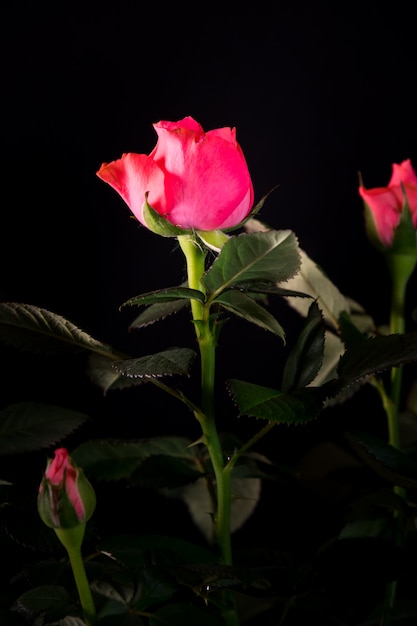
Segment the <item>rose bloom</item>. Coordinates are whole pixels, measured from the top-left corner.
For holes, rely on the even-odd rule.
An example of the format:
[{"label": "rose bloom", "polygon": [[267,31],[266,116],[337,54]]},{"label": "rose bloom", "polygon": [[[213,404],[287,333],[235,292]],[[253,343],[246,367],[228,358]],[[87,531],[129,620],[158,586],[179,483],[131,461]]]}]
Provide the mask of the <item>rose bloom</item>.
[{"label": "rose bloom", "polygon": [[361,185],[359,188],[359,194],[370,209],[378,236],[383,245],[387,247],[391,246],[393,239],[395,230],[398,224],[405,202],[404,192],[405,192],[411,213],[414,226],[417,228],[417,177],[410,160],[408,159],[399,164],[392,164],[392,175],[388,186],[379,188],[367,189]]},{"label": "rose bloom", "polygon": [[153,125],[158,137],[157,144],[149,155],[132,153],[123,154],[121,159],[102,165],[96,175],[119,193],[137,219],[146,227],[143,215],[144,196],[148,191],[147,201],[155,211],[180,229],[210,231],[235,227],[247,217],[253,205],[254,195],[251,179],[242,149],[237,142],[235,129],[225,127],[205,132],[199,123],[190,116],[177,122],[161,121]]}]

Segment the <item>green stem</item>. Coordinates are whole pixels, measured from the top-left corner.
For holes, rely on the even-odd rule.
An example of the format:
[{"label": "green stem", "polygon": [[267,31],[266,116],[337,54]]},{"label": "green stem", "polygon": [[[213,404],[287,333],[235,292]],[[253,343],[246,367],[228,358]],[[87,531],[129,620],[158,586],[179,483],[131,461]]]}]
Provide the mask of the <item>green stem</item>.
[{"label": "green stem", "polygon": [[[390,333],[405,333],[405,319],[404,315],[406,290],[409,274],[399,271],[395,271],[397,268],[397,264],[392,264],[392,290],[390,320]],[[388,416],[389,438],[390,443],[399,450],[400,446],[399,421],[399,415],[401,395],[402,377],[402,367],[397,367],[392,369],[391,376],[391,390],[392,410]]]},{"label": "green stem", "polygon": [[[207,447],[214,473],[216,486],[216,497],[214,518],[216,543],[219,550],[221,562],[225,565],[232,565],[231,530],[231,469],[226,468],[215,418],[215,373],[216,341],[215,332],[211,324],[209,306],[195,300],[191,300],[191,308],[200,352],[201,374],[201,411],[194,413],[202,428],[203,439]],[[183,235],[177,238],[185,256],[187,265],[188,287],[199,290],[205,294],[205,289],[201,282],[201,278],[204,272],[205,252],[193,236]],[[228,607],[223,614],[224,621],[229,626],[238,626],[239,622],[233,594],[226,592],[225,597]]]},{"label": "green stem", "polygon": [[[386,256],[392,280],[391,306],[390,313],[390,332],[393,334],[405,332],[405,301],[407,284],[415,266],[415,258],[393,253]],[[403,370],[401,366],[392,368],[391,375],[391,388],[389,397],[384,396],[380,391],[387,419],[389,443],[398,450],[401,448],[400,429],[399,421]],[[381,618],[381,624],[389,626],[397,594],[398,581],[394,580],[387,584],[385,596],[384,608]],[[396,511],[395,516],[396,527],[395,540],[398,546],[402,546],[404,541],[404,518]],[[395,484],[394,491],[400,498],[406,499],[406,489]]]},{"label": "green stem", "polygon": [[76,585],[85,622],[87,626],[94,626],[96,623],[96,611],[89,583],[86,574],[84,564],[81,553],[81,545],[85,530],[85,523],[74,528],[66,529],[55,529],[55,532],[67,551]]}]

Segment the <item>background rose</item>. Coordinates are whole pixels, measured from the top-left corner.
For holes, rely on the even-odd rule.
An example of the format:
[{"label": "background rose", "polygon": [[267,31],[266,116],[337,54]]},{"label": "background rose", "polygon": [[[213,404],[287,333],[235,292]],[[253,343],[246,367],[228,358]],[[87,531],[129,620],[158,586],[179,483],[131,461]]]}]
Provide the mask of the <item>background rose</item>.
[{"label": "background rose", "polygon": [[392,169],[392,175],[388,186],[379,188],[367,189],[361,184],[359,188],[359,193],[369,209],[379,238],[383,245],[389,247],[392,243],[394,233],[399,221],[405,202],[405,194],[408,202],[414,225],[417,230],[417,177],[410,160],[408,159],[399,164],[393,164]]},{"label": "background rose", "polygon": [[148,203],[172,224],[184,230],[193,229],[207,231],[231,228],[239,224],[250,213],[254,198],[253,186],[244,155],[236,139],[235,128],[222,128],[205,132],[199,123],[190,116],[176,122],[161,121],[154,125],[159,140],[150,155],[130,153],[124,154],[121,159],[102,165],[97,175],[119,193],[139,221],[146,226],[143,211],[145,195],[149,191]]}]

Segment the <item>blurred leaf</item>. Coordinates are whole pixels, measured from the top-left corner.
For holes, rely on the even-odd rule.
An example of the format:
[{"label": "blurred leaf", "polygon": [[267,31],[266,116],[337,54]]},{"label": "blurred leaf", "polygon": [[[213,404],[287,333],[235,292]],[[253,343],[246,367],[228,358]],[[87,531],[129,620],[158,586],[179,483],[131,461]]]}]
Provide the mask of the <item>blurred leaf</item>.
[{"label": "blurred leaf", "polygon": [[188,375],[191,364],[197,354],[193,350],[185,348],[172,348],[159,353],[142,357],[130,359],[123,361],[117,361],[113,365],[116,371],[124,376],[131,378],[140,379],[145,382],[151,378],[157,378],[165,376],[180,375]]},{"label": "blurred leaf", "polygon": [[211,266],[203,276],[202,281],[208,292],[216,297],[221,291],[237,286],[241,283],[257,281],[268,282],[286,281],[298,271],[300,264],[299,252],[296,238],[293,232],[288,230],[282,230],[248,234],[243,234],[231,237],[224,245],[220,253]]},{"label": "blurred leaf", "polygon": [[17,613],[16,609],[12,610],[4,610],[0,609],[0,622],[1,626],[27,626],[27,620],[22,616]]},{"label": "blurred leaf", "polygon": [[235,379],[231,379],[226,383],[241,415],[247,415],[279,423],[305,423],[316,418],[323,408],[322,393],[316,388],[309,387],[288,393]]},{"label": "blurred leaf", "polygon": [[345,437],[360,459],[374,471],[386,480],[395,485],[406,488],[417,489],[417,464],[408,456],[403,452],[398,450],[389,444],[373,436],[363,432],[355,431],[345,432]]},{"label": "blurred leaf", "polygon": [[171,598],[177,594],[178,590],[178,583],[172,575],[158,567],[151,566],[147,566],[142,569],[138,583],[138,591],[136,600],[133,605],[135,611],[143,611],[155,606],[164,604]]},{"label": "blurred leaf", "polygon": [[61,316],[44,309],[27,304],[13,303],[4,303],[0,304],[0,340],[9,345],[21,349],[41,353],[58,354],[64,351],[78,352],[87,350],[111,355],[111,348],[107,345],[94,339],[89,335]]},{"label": "blurred leaf", "polygon": [[123,376],[113,368],[114,360],[115,359],[106,357],[100,354],[93,353],[89,355],[87,366],[87,373],[91,382],[101,389],[104,395],[109,391],[121,390],[142,384],[142,380],[136,380],[132,378],[128,378]]},{"label": "blurred leaf", "polygon": [[324,347],[324,324],[322,314],[316,302],[313,302],[309,308],[306,319],[296,342],[289,355],[285,364],[282,385],[283,390],[287,391],[292,388],[300,388],[305,387],[311,383],[320,370],[323,361]]},{"label": "blurred leaf", "polygon": [[138,306],[163,302],[171,302],[180,299],[184,299],[188,300],[192,299],[197,300],[203,303],[205,300],[205,296],[203,292],[197,290],[179,286],[179,287],[168,288],[142,294],[130,299],[121,305],[121,307],[137,305]]},{"label": "blurred leaf", "polygon": [[279,336],[281,339],[285,340],[285,334],[281,326],[275,318],[266,310],[243,292],[233,290],[229,290],[220,294],[213,302],[222,305],[226,310],[230,311],[252,323]]},{"label": "blurred leaf", "polygon": [[[191,440],[179,437],[155,437],[150,439],[134,441],[114,440],[91,440],[80,445],[71,453],[73,460],[82,467],[88,476],[100,480],[110,480],[129,479],[144,460],[155,455],[160,456],[165,456],[180,460],[191,468],[196,462],[196,448],[192,444]],[[182,473],[185,468],[180,465]]]},{"label": "blurred leaf", "polygon": [[166,455],[158,454],[154,454],[145,459],[141,463],[130,477],[130,483],[134,485],[138,485],[144,488],[166,488],[170,489],[192,483],[202,476],[202,472],[196,468],[195,457],[185,460]]},{"label": "blurred leaf", "polygon": [[64,587],[56,585],[43,585],[30,590],[19,596],[17,602],[23,607],[33,612],[50,610],[51,609],[63,607],[70,602],[70,596]]},{"label": "blurred leaf", "polygon": [[218,557],[209,550],[193,543],[170,536],[142,534],[138,535],[129,534],[108,538],[98,544],[97,549],[104,554],[128,567],[139,568],[149,564],[150,558],[157,566],[172,566],[181,564],[202,563],[209,563],[216,562]]},{"label": "blurred leaf", "polygon": [[0,412],[0,455],[10,455],[47,448],[55,444],[74,431],[90,417],[82,413],[56,406],[31,402],[12,404]]},{"label": "blurred leaf", "polygon": [[[215,530],[213,522],[214,511],[212,498],[205,479],[201,478],[194,482],[175,489],[163,489],[162,493],[169,497],[174,497],[183,501],[186,505],[193,521],[208,543],[214,545],[215,541]],[[247,521],[254,511],[260,498],[261,488],[261,480],[257,478],[236,478],[232,477],[231,482],[232,501],[231,506],[231,531],[235,532]]]}]

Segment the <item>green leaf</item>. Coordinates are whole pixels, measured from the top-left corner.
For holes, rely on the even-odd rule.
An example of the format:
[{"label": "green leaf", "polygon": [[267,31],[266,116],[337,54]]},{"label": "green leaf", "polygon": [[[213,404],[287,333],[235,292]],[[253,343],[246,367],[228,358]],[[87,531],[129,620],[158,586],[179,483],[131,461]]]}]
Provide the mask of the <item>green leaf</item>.
[{"label": "green leaf", "polygon": [[40,353],[58,354],[67,351],[79,352],[84,350],[111,355],[111,348],[107,345],[94,339],[89,335],[61,316],[44,309],[27,304],[13,303],[0,303],[0,340],[6,344],[17,348]]},{"label": "green leaf", "polygon": [[264,282],[271,282],[286,281],[298,271],[300,265],[300,261],[297,240],[293,232],[285,230],[246,234],[230,237],[213,263],[202,278],[202,282],[206,289],[215,298],[223,290],[239,286],[240,283],[259,281]]},{"label": "green leaf", "polygon": [[164,571],[161,568],[150,565],[141,570],[140,581],[140,594],[136,594],[136,600],[133,605],[134,612],[141,612],[153,607],[161,606],[167,604],[168,600],[177,595],[178,591],[178,584],[174,577],[169,573]]},{"label": "green leaf", "polygon": [[142,294],[130,299],[121,305],[121,307],[137,305],[139,306],[162,302],[170,302],[182,299],[190,300],[191,299],[197,300],[204,303],[205,299],[205,295],[201,291],[180,286],[178,287],[168,288]]},{"label": "green leaf", "polygon": [[219,304],[227,310],[232,312],[252,323],[279,336],[285,342],[285,333],[278,321],[266,310],[246,294],[242,292],[234,290],[229,290],[220,294],[213,302]]},{"label": "green leaf", "polygon": [[111,537],[99,543],[97,549],[127,567],[141,567],[148,564],[150,551],[158,565],[165,563],[170,565],[186,563],[212,563],[218,559],[211,551],[193,543],[170,536],[143,534],[137,535],[133,534]]},{"label": "green leaf", "polygon": [[338,374],[345,384],[359,380],[368,375],[382,372],[417,360],[417,332],[400,334],[394,334],[382,336],[370,337],[348,349],[342,357],[338,367]]},{"label": "green leaf", "polygon": [[386,480],[395,485],[406,488],[417,489],[417,465],[408,455],[376,437],[363,432],[355,431],[345,432],[345,437],[361,460]]},{"label": "green leaf", "polygon": [[[141,328],[153,323],[177,312],[190,305],[190,301],[186,298],[176,299],[165,302],[161,302],[159,301],[153,304],[147,305],[146,309],[130,324],[129,329]],[[176,288],[188,288],[188,281],[185,281]]]},{"label": "green leaf", "polygon": [[322,314],[316,302],[313,302],[310,306],[305,322],[294,347],[291,351],[285,365],[283,376],[282,388],[285,392],[292,388],[300,388],[305,387],[312,382],[319,371],[323,361],[325,332]]},{"label": "green leaf", "polygon": [[20,595],[17,601],[23,607],[31,611],[44,611],[59,608],[70,603],[70,596],[64,587],[56,585],[43,585],[30,590]]},{"label": "green leaf", "polygon": [[123,377],[120,373],[116,372],[113,366],[114,360],[94,353],[92,353],[89,357],[87,365],[87,373],[91,382],[97,386],[102,390],[104,395],[109,391],[121,390],[142,384],[142,380],[136,380],[132,378]]},{"label": "green leaf", "polygon": [[55,444],[74,431],[89,418],[86,414],[56,406],[31,402],[12,404],[0,412],[0,455],[10,455],[47,448]]},{"label": "green leaf", "polygon": [[340,359],[337,369],[337,378],[334,378],[323,384],[322,388],[328,398],[336,397],[354,384],[366,381],[369,376],[376,375],[392,368],[408,364],[417,360],[417,332],[386,335],[365,338],[358,343],[358,334],[352,344],[344,353]]},{"label": "green leaf", "polygon": [[158,302],[157,304],[150,305],[130,324],[129,328],[130,330],[144,327],[178,312],[190,304],[189,300],[181,299],[162,303]]},{"label": "green leaf", "polygon": [[297,297],[306,298],[309,300],[308,305],[311,303],[312,297],[308,294],[284,288],[273,283],[261,281],[255,281],[251,282],[242,282],[236,287],[232,287],[232,289],[237,289],[248,293],[255,294],[275,295],[283,297]]},{"label": "green leaf", "polygon": [[228,381],[227,386],[239,410],[240,414],[265,419],[272,422],[283,423],[305,423],[317,417],[323,408],[322,395],[318,389],[311,387],[294,391],[292,394],[235,379]]},{"label": "green leaf", "polygon": [[339,318],[339,324],[340,336],[346,349],[353,348],[361,343],[366,339],[367,335],[363,333],[353,321],[352,317],[346,312],[342,312]]},{"label": "green leaf", "polygon": [[189,467],[196,467],[196,450],[192,445],[191,440],[179,437],[156,437],[151,439],[134,441],[114,440],[107,440],[89,441],[82,444],[71,453],[73,459],[84,471],[89,477],[100,480],[109,480],[130,479],[141,463],[150,457],[155,455],[159,456],[163,455],[180,460]]},{"label": "green leaf", "polygon": [[145,382],[152,378],[177,375],[188,375],[192,363],[196,355],[193,350],[185,348],[172,348],[159,353],[138,358],[129,359],[115,362],[113,366],[117,372],[124,376],[131,378],[140,379]]}]

